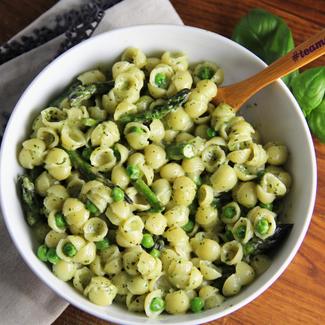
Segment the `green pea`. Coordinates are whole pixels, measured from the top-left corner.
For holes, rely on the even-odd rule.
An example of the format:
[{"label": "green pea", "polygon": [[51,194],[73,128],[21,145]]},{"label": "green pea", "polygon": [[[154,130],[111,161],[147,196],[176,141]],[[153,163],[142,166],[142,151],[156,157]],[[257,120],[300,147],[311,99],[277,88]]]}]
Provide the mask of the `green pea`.
[{"label": "green pea", "polygon": [[92,148],[88,147],[85,147],[82,151],[82,153],[81,154],[84,159],[88,161],[90,160],[90,157],[92,152]]},{"label": "green pea", "polygon": [[225,208],[224,207],[222,214],[223,217],[227,219],[231,219],[235,216],[236,212],[235,208],[230,206],[229,206]]},{"label": "green pea", "polygon": [[162,73],[157,73],[155,77],[155,82],[156,86],[160,88],[167,89],[168,87],[168,79],[166,75]]},{"label": "green pea", "polygon": [[269,229],[269,223],[267,219],[266,218],[262,218],[256,223],[255,228],[256,232],[262,235],[264,235],[268,233]]},{"label": "green pea", "polygon": [[210,138],[212,138],[216,136],[216,131],[212,128],[208,128],[206,132],[207,132],[207,136]]},{"label": "green pea", "polygon": [[153,298],[150,304],[150,310],[154,312],[158,312],[163,310],[165,307],[165,303],[163,299],[159,297],[154,297],[156,298]]},{"label": "green pea", "polygon": [[130,165],[128,166],[127,167],[127,173],[131,180],[137,180],[140,176],[140,171],[138,167],[134,165]]},{"label": "green pea", "polygon": [[273,204],[272,203],[266,204],[260,202],[259,205],[262,209],[263,208],[267,209],[271,211],[273,210]]},{"label": "green pea", "polygon": [[132,126],[134,127],[129,128],[128,132],[131,133],[136,133],[140,134],[144,133],[144,130],[141,128],[137,126]]},{"label": "green pea", "polygon": [[194,222],[191,220],[189,220],[187,224],[186,224],[182,227],[184,231],[189,232],[191,232],[193,230],[194,226]]},{"label": "green pea", "polygon": [[149,249],[153,247],[155,243],[154,242],[152,235],[147,233],[148,234],[144,234],[143,237],[142,242],[141,240],[141,245],[145,248]]},{"label": "green pea", "polygon": [[62,249],[64,254],[69,257],[72,257],[76,255],[77,254],[77,250],[73,244],[71,243],[66,243],[63,247]]},{"label": "green pea", "polygon": [[124,198],[124,193],[122,189],[118,187],[114,187],[112,191],[112,198],[114,202],[122,201]]},{"label": "green pea", "polygon": [[49,248],[47,252],[47,260],[52,264],[57,264],[57,263],[60,259],[56,253],[56,249],[54,248]]},{"label": "green pea", "polygon": [[104,238],[103,240],[95,242],[95,243],[97,250],[101,251],[104,250],[109,247],[109,243],[108,239]]},{"label": "green pea", "polygon": [[46,262],[47,262],[48,258],[47,260],[47,254],[48,250],[47,246],[43,244],[44,245],[40,245],[37,250],[37,256],[41,261]]},{"label": "green pea", "polygon": [[209,67],[205,67],[207,66],[203,67],[199,70],[198,75],[198,76],[201,80],[210,79],[212,78],[215,72],[214,71],[214,70]]},{"label": "green pea", "polygon": [[96,126],[98,123],[98,121],[92,118],[84,118],[82,119],[82,123],[84,126],[91,127]]},{"label": "green pea", "polygon": [[245,238],[246,232],[246,225],[241,225],[237,227],[235,231],[236,232],[236,236],[240,239],[241,239]]},{"label": "green pea", "polygon": [[243,246],[244,254],[246,256],[251,255],[255,250],[255,248],[253,244],[249,242],[247,243]]},{"label": "green pea", "polygon": [[198,297],[194,297],[191,301],[191,309],[193,313],[198,313],[202,311],[204,307],[204,300],[202,298]]},{"label": "green pea", "polygon": [[160,251],[158,249],[154,248],[150,251],[150,255],[154,257],[159,258],[160,255]]},{"label": "green pea", "polygon": [[62,213],[59,212],[55,214],[55,222],[57,227],[62,229],[66,227],[67,225],[66,221]]},{"label": "green pea", "polygon": [[89,200],[88,199],[85,206],[88,211],[92,214],[96,215],[99,211],[97,207]]}]

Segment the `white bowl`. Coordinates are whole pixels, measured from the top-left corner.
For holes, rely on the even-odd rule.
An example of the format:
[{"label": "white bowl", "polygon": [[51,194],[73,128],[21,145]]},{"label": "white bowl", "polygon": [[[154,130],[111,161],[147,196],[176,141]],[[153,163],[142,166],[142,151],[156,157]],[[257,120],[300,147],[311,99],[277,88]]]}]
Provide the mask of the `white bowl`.
[{"label": "white bowl", "polygon": [[294,224],[292,232],[275,256],[271,267],[238,295],[229,299],[220,307],[205,311],[200,314],[191,314],[175,316],[163,315],[157,320],[148,319],[143,315],[129,312],[115,304],[109,307],[102,307],[92,304],[72,287],[55,277],[44,263],[37,259],[35,253],[35,245],[29,228],[25,222],[16,188],[17,175],[23,172],[17,161],[17,153],[30,128],[32,117],[43,108],[51,97],[67,86],[74,76],[99,64],[105,64],[115,62],[126,47],[133,46],[140,48],[147,54],[160,53],[165,50],[174,51],[181,50],[187,53],[191,63],[203,60],[211,60],[221,65],[225,72],[225,84],[230,84],[244,79],[263,69],[266,65],[253,54],[244,48],[228,39],[214,33],[190,27],[159,25],[146,25],[121,29],[99,35],[76,46],[62,55],[44,69],[34,80],[21,97],[12,114],[3,138],[0,165],[0,190],[2,210],[8,230],[19,252],[31,269],[51,288],[58,294],[77,307],[100,318],[118,323],[129,324],[197,324],[213,320],[229,314],[250,302],[270,286],[281,274],[292,260],[303,240],[310,222],[315,201],[316,185],[316,162],[312,139],[304,117],[296,101],[284,83],[280,81],[268,87],[252,98],[250,102],[257,105],[243,111],[245,116],[262,133],[263,141],[276,140],[286,143],[290,152],[290,158],[287,167],[293,177],[294,183],[291,191],[286,200],[286,219]]}]

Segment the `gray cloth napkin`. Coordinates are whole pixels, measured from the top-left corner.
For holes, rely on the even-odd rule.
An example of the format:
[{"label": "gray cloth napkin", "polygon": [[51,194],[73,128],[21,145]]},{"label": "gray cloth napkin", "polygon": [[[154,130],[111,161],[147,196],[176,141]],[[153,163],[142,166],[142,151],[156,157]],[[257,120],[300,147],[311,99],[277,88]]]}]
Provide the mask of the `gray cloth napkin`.
[{"label": "gray cloth napkin", "polygon": [[[68,303],[60,298],[35,276],[30,269],[26,266],[16,250],[5,227],[2,216],[0,214],[0,241],[1,245],[0,264],[0,325],[28,325],[51,324],[63,311],[67,307]],[[55,54],[63,39],[63,35],[0,66],[0,129],[5,123],[5,119],[11,112],[23,91],[36,75],[42,70]],[[98,34],[109,30],[133,25],[158,23],[167,24],[182,24],[181,20],[168,0],[125,0],[107,10],[103,19],[94,34]],[[86,2],[82,0],[62,0],[12,39],[15,39],[22,34],[26,34],[35,28],[51,22],[51,17]]]}]

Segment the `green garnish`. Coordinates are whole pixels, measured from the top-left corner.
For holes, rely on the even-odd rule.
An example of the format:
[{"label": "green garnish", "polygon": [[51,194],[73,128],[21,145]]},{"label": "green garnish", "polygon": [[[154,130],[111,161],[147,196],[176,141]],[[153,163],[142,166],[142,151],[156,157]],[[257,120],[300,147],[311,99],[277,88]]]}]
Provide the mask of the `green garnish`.
[{"label": "green garnish", "polygon": [[[81,155],[75,150],[66,150],[69,156],[71,162],[74,168],[88,181],[92,180],[96,180],[102,183],[110,188],[114,188],[116,185],[112,182],[106,177],[102,174],[97,171],[90,163],[83,159]],[[125,201],[131,204],[133,203],[132,199],[127,195],[125,193]]]},{"label": "green garnish", "polygon": [[186,224],[182,227],[185,232],[191,232],[193,230],[194,226],[194,222],[191,220],[189,220],[187,224]]},{"label": "green garnish", "polygon": [[105,239],[95,242],[96,248],[96,249],[100,251],[104,250],[109,247],[109,243],[108,239],[104,238]]},{"label": "green garnish", "polygon": [[254,245],[250,242],[246,243],[243,247],[245,257],[246,256],[251,255],[255,250],[255,249]]},{"label": "green garnish", "polygon": [[48,259],[47,256],[48,249],[46,245],[44,244],[42,245],[40,245],[37,250],[37,256],[41,261],[46,262],[47,262]]},{"label": "green garnish", "polygon": [[259,206],[262,208],[267,209],[271,211],[273,210],[273,204],[272,203],[266,204],[265,204],[261,202],[260,204],[259,202]]},{"label": "green garnish", "polygon": [[168,98],[164,103],[157,105],[152,109],[145,110],[137,113],[123,114],[119,119],[120,123],[139,122],[148,122],[157,119],[161,119],[169,113],[175,111],[179,107],[185,103],[189,97],[190,89],[184,88],[178,92],[174,95]]},{"label": "green garnish", "polygon": [[150,310],[153,312],[157,312],[162,311],[165,307],[165,303],[163,299],[159,297],[154,297],[156,298],[153,298],[150,304]]},{"label": "green garnish", "polygon": [[83,118],[81,121],[81,122],[84,126],[91,127],[95,126],[100,122],[92,118]]},{"label": "green garnish", "polygon": [[201,312],[204,308],[204,300],[200,297],[194,297],[191,301],[191,309],[193,313],[197,313]]},{"label": "green garnish", "polygon": [[89,147],[85,147],[82,151],[81,155],[85,160],[89,161],[90,159],[91,154],[93,150],[91,150],[93,149]]},{"label": "green garnish", "polygon": [[72,257],[76,255],[77,254],[77,250],[75,246],[71,243],[67,243],[63,246],[62,250],[65,255],[69,257]]},{"label": "green garnish", "polygon": [[232,241],[234,238],[232,231],[229,229],[227,229],[224,235],[226,241]]},{"label": "green garnish", "polygon": [[235,216],[236,212],[235,208],[233,207],[227,206],[229,207],[224,208],[222,214],[223,217],[227,219],[231,219]]},{"label": "green garnish", "polygon": [[256,223],[255,227],[255,231],[261,235],[264,235],[268,233],[269,229],[269,223],[267,219],[266,218],[262,218]]},{"label": "green garnish", "polygon": [[89,200],[88,199],[85,205],[86,209],[92,214],[96,215],[99,211],[97,207]]},{"label": "green garnish", "polygon": [[244,239],[246,234],[246,225],[241,225],[237,227],[235,231],[236,235],[239,239]]},{"label": "green garnish", "polygon": [[175,143],[168,145],[165,147],[166,153],[169,159],[174,160],[181,160],[185,158],[191,158],[195,156],[194,146],[192,143],[188,142],[183,142],[185,143]]},{"label": "green garnish", "polygon": [[150,255],[156,258],[159,258],[160,254],[160,251],[158,249],[154,248],[150,251]]},{"label": "green garnish", "polygon": [[128,165],[127,168],[127,173],[131,180],[137,180],[140,176],[140,170],[137,166],[133,165]]},{"label": "green garnish", "polygon": [[60,259],[56,253],[56,249],[54,248],[49,248],[47,252],[47,260],[52,264],[57,264],[57,263]]},{"label": "green garnish", "polygon": [[210,79],[212,78],[215,72],[214,71],[214,70],[209,67],[205,66],[201,68],[198,73],[198,76],[201,80]]},{"label": "green garnish", "polygon": [[201,175],[198,175],[194,177],[193,180],[197,187],[200,187],[202,184],[202,180],[200,176]]},{"label": "green garnish", "polygon": [[216,131],[212,128],[208,128],[206,132],[207,132],[207,136],[210,138],[212,138],[216,136]]},{"label": "green garnish", "polygon": [[135,187],[139,194],[143,195],[146,200],[150,205],[152,207],[152,211],[157,212],[162,211],[162,207],[156,195],[146,183],[140,178],[138,178],[138,179],[132,182],[133,186]]},{"label": "green garnish", "polygon": [[112,191],[112,194],[111,195],[114,202],[122,201],[124,198],[124,193],[122,189],[118,187],[114,187]]},{"label": "green garnish", "polygon": [[162,73],[157,73],[157,75],[155,77],[155,82],[156,86],[160,88],[167,89],[168,87],[168,83],[169,83],[168,79],[166,75]]},{"label": "green garnish", "polygon": [[144,130],[141,128],[137,126],[133,126],[128,129],[128,133],[136,133],[140,134],[144,133]]},{"label": "green garnish", "polygon": [[61,212],[57,212],[55,215],[55,222],[57,227],[62,229],[66,227],[67,225],[66,221],[62,213]]},{"label": "green garnish", "polygon": [[154,242],[152,235],[147,233],[143,235],[143,240],[142,238],[141,244],[144,248],[149,249],[153,247],[155,243]]},{"label": "green garnish", "polygon": [[219,198],[214,198],[211,204],[212,207],[217,208],[215,209],[221,208],[221,199]]}]

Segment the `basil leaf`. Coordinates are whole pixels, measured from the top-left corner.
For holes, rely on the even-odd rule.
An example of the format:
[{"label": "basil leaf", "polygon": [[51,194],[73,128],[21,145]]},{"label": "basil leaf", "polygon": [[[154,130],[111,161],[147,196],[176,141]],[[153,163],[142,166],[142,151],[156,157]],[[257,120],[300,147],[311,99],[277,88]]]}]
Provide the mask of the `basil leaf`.
[{"label": "basil leaf", "polygon": [[[242,18],[235,28],[232,37],[233,40],[242,45],[254,53],[268,64],[270,64],[293,49],[294,45],[292,34],[286,23],[280,18],[262,9],[256,8],[250,11],[247,15]],[[298,75],[298,71],[296,71],[282,78],[282,79],[289,87],[292,78]]]},{"label": "basil leaf", "polygon": [[292,91],[300,106],[305,116],[307,116],[315,109],[320,105],[324,98],[325,90],[325,67],[323,66],[309,69],[305,71],[298,76],[293,79],[291,85]]},{"label": "basil leaf", "polygon": [[325,143],[325,100],[323,99],[320,105],[313,110],[307,118],[309,126],[312,132],[321,142]]}]

